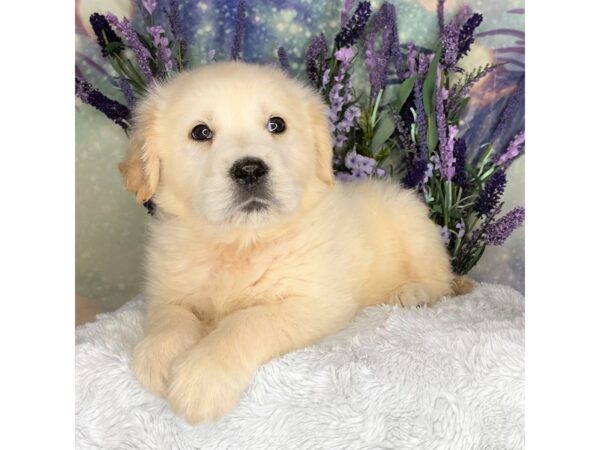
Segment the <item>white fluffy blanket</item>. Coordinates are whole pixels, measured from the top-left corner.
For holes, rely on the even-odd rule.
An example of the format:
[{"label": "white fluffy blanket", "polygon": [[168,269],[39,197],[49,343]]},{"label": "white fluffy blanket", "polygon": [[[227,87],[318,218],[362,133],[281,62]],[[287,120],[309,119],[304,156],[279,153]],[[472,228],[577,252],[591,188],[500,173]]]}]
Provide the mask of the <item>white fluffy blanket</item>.
[{"label": "white fluffy blanket", "polygon": [[406,309],[390,306],[372,307],[362,311],[346,329],[316,345],[284,355],[259,368],[236,409],[218,422],[191,426],[171,412],[165,401],[144,391],[134,378],[128,367],[134,345],[140,339],[144,305],[142,298],[137,297],[117,311],[99,316],[98,321],[76,329],[76,448],[121,449],[491,449],[519,449],[524,443],[524,297],[509,287],[482,284],[470,295],[440,301],[435,307]]}]

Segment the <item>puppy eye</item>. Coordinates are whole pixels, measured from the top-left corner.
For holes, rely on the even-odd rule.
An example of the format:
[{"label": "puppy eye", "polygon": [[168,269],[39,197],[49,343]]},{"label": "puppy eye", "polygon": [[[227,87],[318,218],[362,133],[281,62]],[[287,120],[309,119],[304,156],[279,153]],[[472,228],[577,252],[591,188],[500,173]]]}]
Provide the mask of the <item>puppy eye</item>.
[{"label": "puppy eye", "polygon": [[194,127],[191,132],[191,138],[198,141],[204,141],[212,139],[213,135],[212,132],[209,127],[203,124],[199,124]]},{"label": "puppy eye", "polygon": [[274,117],[270,118],[267,124],[267,129],[270,133],[277,134],[281,133],[286,130],[286,126],[285,122],[282,118],[278,117]]}]

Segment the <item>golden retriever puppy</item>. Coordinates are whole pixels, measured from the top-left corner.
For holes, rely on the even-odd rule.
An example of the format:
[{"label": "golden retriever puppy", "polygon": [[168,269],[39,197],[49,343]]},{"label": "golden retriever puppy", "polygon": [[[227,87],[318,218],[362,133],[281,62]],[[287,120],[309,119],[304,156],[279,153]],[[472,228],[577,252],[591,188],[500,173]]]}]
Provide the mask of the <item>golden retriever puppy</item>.
[{"label": "golden retriever puppy", "polygon": [[150,221],[145,293],[148,303],[144,338],[135,349],[132,368],[143,387],[167,399],[173,409],[192,423],[215,420],[234,408],[258,366],[278,355],[314,343],[346,326],[361,307],[385,303],[407,306],[429,304],[452,292],[453,273],[438,228],[429,220],[427,208],[414,193],[389,182],[372,180],[358,183],[335,183],[332,171],[332,145],[325,107],[316,93],[274,68],[232,62],[209,65],[180,75],[163,85],[157,86],[137,108],[128,155],[120,167],[127,188],[135,193],[138,203],[153,199],[158,211]]}]

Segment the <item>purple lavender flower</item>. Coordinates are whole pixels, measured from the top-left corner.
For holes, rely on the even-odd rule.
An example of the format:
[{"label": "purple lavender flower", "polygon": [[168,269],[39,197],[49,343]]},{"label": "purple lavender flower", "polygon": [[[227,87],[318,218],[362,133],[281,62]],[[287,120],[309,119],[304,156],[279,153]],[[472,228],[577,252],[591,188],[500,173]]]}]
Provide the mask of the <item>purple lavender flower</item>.
[{"label": "purple lavender flower", "polygon": [[437,170],[439,171],[441,167],[441,164],[439,156],[435,153],[433,153],[430,159],[433,165],[433,169]]},{"label": "purple lavender flower", "polygon": [[125,78],[119,78],[118,81],[120,89],[127,103],[128,108],[131,110],[135,107],[135,97],[131,88],[129,81]]},{"label": "purple lavender flower", "polygon": [[355,0],[345,0],[340,19],[341,21],[341,25],[344,26],[347,24],[350,13],[354,6]]},{"label": "purple lavender flower", "polygon": [[484,189],[480,193],[474,204],[474,210],[483,215],[490,215],[498,206],[501,197],[504,191],[506,184],[506,174],[501,170],[493,174],[486,183]]},{"label": "purple lavender flower", "polygon": [[440,234],[442,238],[444,245],[448,245],[448,244],[450,241],[450,232],[447,227],[448,226],[440,227],[438,224],[438,228],[440,229]]},{"label": "purple lavender flower", "polygon": [[464,189],[468,188],[469,183],[466,174],[466,143],[464,139],[460,138],[456,140],[454,147],[455,161],[455,173],[452,179],[453,182]]},{"label": "purple lavender flower", "polygon": [[515,135],[504,152],[497,158],[496,163],[497,165],[506,167],[516,158],[520,155],[521,147],[525,141],[525,134],[524,130]]},{"label": "purple lavender flower", "polygon": [[456,21],[452,21],[444,27],[443,35],[441,35],[442,53],[441,63],[448,68],[454,67],[459,57],[459,37],[460,31]]},{"label": "purple lavender flower", "polygon": [[[371,86],[372,101],[378,95],[379,91],[385,87],[387,80],[387,69],[390,59],[392,59],[396,67],[399,76],[401,76],[400,69],[400,51],[398,43],[397,32],[396,15],[394,6],[385,1],[374,18],[372,28],[365,38],[365,60],[366,64],[369,69],[369,78]],[[381,46],[379,52],[375,48],[375,42],[377,34],[381,34]]]},{"label": "purple lavender flower", "polygon": [[173,68],[173,63],[171,57],[171,50],[169,47],[169,42],[164,30],[161,26],[154,26],[152,27],[148,27],[147,30],[150,35],[152,39],[153,44],[157,51],[158,60],[159,60],[167,71],[172,70]]},{"label": "purple lavender flower", "polygon": [[152,15],[157,5],[157,0],[142,0],[142,3],[144,7],[150,15]]},{"label": "purple lavender flower", "polygon": [[244,31],[245,19],[246,8],[246,4],[245,0],[238,0],[237,5],[237,10],[236,14],[233,40],[231,50],[231,59],[236,60],[240,59],[240,55]]},{"label": "purple lavender flower", "polygon": [[290,70],[290,65],[289,61],[288,56],[283,46],[280,46],[277,51],[280,66],[285,72],[289,72]]},{"label": "purple lavender flower", "polygon": [[346,120],[350,122],[354,122],[353,121],[361,116],[361,112],[360,108],[354,105],[349,107],[346,111],[344,115],[344,120]]},{"label": "purple lavender flower", "polygon": [[310,42],[305,55],[305,66],[307,75],[313,86],[318,87],[320,79],[320,76],[324,73],[325,60],[327,52],[327,42],[323,32],[320,35],[313,38]]},{"label": "purple lavender flower", "polygon": [[406,188],[410,189],[415,188],[425,180],[428,167],[428,162],[423,159],[417,159],[409,164],[408,168],[407,173],[403,181]]},{"label": "purple lavender flower", "polygon": [[418,140],[420,155],[421,158],[427,158],[428,153],[427,140],[427,135],[428,121],[426,113],[424,109],[423,92],[423,81],[424,77],[432,60],[426,55],[421,53],[422,54],[418,54],[417,74],[418,78],[417,78],[414,90],[414,97],[416,113],[416,120],[418,135]]},{"label": "purple lavender flower", "polygon": [[364,1],[359,3],[353,15],[343,27],[341,31],[335,36],[335,42],[337,48],[347,47],[353,45],[361,36],[365,28],[371,13],[371,7],[370,2]]},{"label": "purple lavender flower", "polygon": [[[328,117],[334,137],[334,147],[340,149],[345,145],[348,139],[347,134],[352,126],[355,119],[360,116],[360,110],[354,106],[345,107],[353,101],[351,77],[347,76],[347,72],[350,62],[354,55],[354,50],[348,46],[335,51],[335,59],[341,62],[338,72],[334,77],[334,83],[329,92],[329,102]],[[327,86],[329,83],[329,69],[326,69],[323,75],[322,86]]]},{"label": "purple lavender flower", "polygon": [[458,130],[458,126],[452,125],[448,127],[448,132],[445,138],[445,142],[442,147],[440,139],[440,161],[442,178],[446,180],[452,180],[455,174],[456,168],[455,166],[456,160],[454,153],[454,147]]},{"label": "purple lavender flower", "polygon": [[344,172],[340,172],[336,173],[336,179],[343,182],[354,181],[355,179],[352,173]]},{"label": "purple lavender flower", "polygon": [[417,75],[418,54],[414,44],[410,43],[407,46],[407,72],[403,78],[411,77]]},{"label": "purple lavender flower", "polygon": [[340,61],[344,66],[348,65],[352,59],[354,55],[354,51],[352,48],[348,47],[338,49],[335,53],[335,56],[336,60]]},{"label": "purple lavender flower", "polygon": [[355,181],[374,176],[379,177],[386,176],[386,172],[383,169],[377,168],[377,163],[375,159],[364,156],[357,153],[355,149],[346,154],[344,161],[344,166],[351,171],[350,173],[342,172],[338,173],[338,179],[345,181]]},{"label": "purple lavender flower", "polygon": [[345,144],[347,140],[348,139],[346,135],[342,134],[337,134],[334,136],[333,145],[336,148],[342,148]]},{"label": "purple lavender flower", "polygon": [[437,14],[438,26],[440,37],[444,32],[444,6],[445,0],[438,0],[437,5]]},{"label": "purple lavender flower", "polygon": [[102,112],[107,117],[119,125],[126,131],[128,128],[127,119],[130,117],[130,110],[125,106],[118,102],[107,97],[99,91],[95,89],[83,79],[76,77],[75,80],[75,90],[76,96],[80,98],[83,102],[92,106]]},{"label": "purple lavender flower", "polygon": [[121,23],[113,13],[107,13],[106,17],[109,23],[114,26],[117,30],[127,41],[137,59],[139,67],[147,82],[153,82],[153,75],[150,66],[150,60],[151,56],[149,51],[141,42],[131,23],[126,17]]},{"label": "purple lavender flower", "polygon": [[187,43],[184,37],[179,10],[178,4],[176,0],[169,0],[168,9],[165,10],[165,13],[168,18],[174,42],[179,42],[181,55],[181,65],[179,65],[179,60],[177,58],[178,67],[179,71],[186,67],[186,57]]},{"label": "purple lavender flower", "polygon": [[417,79],[414,90],[416,111],[416,117],[419,149],[421,157],[425,157],[428,153],[427,142],[427,116],[424,109],[423,97],[422,95],[423,83],[421,79]]},{"label": "purple lavender flower", "polygon": [[515,229],[523,224],[525,217],[525,210],[521,207],[516,207],[500,219],[488,227],[484,235],[485,244],[498,246],[502,245]]},{"label": "purple lavender flower", "polygon": [[482,15],[478,13],[474,13],[464,24],[460,30],[459,40],[458,45],[459,59],[464,56],[470,51],[470,47],[474,40],[473,34],[475,30],[481,23],[483,19]]},{"label": "purple lavender flower", "polygon": [[[110,25],[106,17],[97,13],[91,15],[89,20],[97,40],[98,45],[101,47],[101,53],[104,58],[108,56],[107,44],[112,43],[118,43],[122,44],[122,40],[116,34]],[[120,54],[122,49],[120,45],[111,50],[116,54]]]},{"label": "purple lavender flower", "polygon": [[441,68],[438,66],[436,81],[436,118],[439,140],[439,152],[441,167],[440,171],[443,179],[450,181],[454,177],[455,169],[454,144],[455,139],[458,132],[458,127],[451,125],[446,133],[446,117],[444,107],[444,102],[448,96],[448,91],[443,86],[441,82]]},{"label": "purple lavender flower", "polygon": [[423,182],[423,183],[427,183],[427,182],[433,175],[434,164],[432,163],[427,163],[427,168],[425,172],[425,176]]}]

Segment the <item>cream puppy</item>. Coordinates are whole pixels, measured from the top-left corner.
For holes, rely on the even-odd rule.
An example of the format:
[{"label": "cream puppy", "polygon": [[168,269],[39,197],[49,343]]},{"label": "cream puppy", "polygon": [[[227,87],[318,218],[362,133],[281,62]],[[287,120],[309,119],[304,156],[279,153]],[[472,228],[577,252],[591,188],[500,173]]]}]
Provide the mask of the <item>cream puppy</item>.
[{"label": "cream puppy", "polygon": [[335,183],[331,167],[332,145],[325,107],[317,94],[276,69],[234,62],[213,64],[181,75],[153,90],[137,109],[128,155],[120,167],[127,188],[135,193],[139,203],[153,198],[158,214],[151,220],[147,253],[145,294],[148,302],[144,339],[135,348],[132,369],[144,388],[167,399],[174,411],[182,415],[191,423],[215,420],[234,408],[258,366],[283,353],[312,344],[346,326],[361,307],[384,303],[408,306],[431,303],[452,292],[453,275],[439,231],[429,219],[427,208],[415,194],[389,182]]}]

